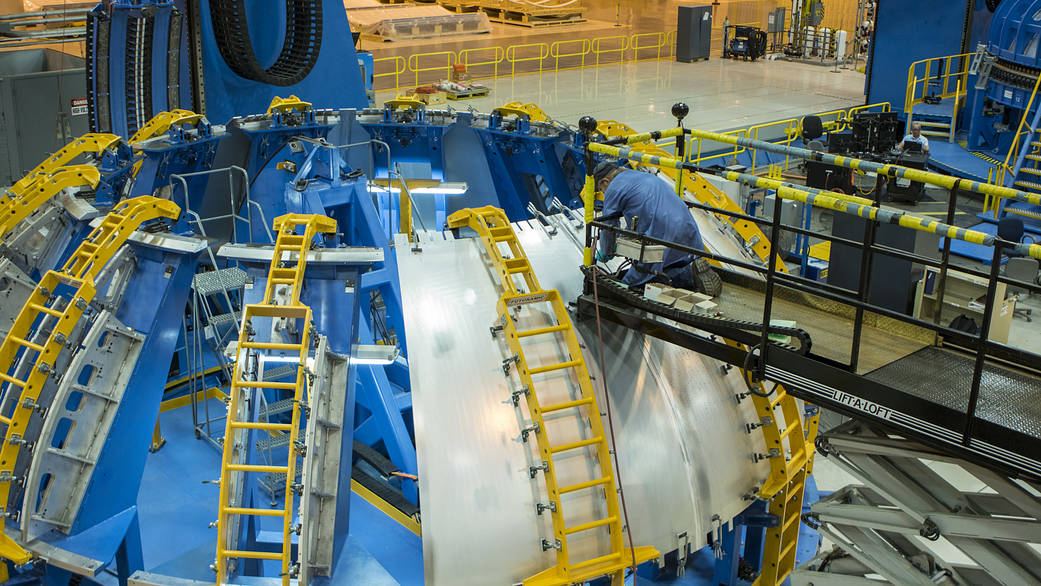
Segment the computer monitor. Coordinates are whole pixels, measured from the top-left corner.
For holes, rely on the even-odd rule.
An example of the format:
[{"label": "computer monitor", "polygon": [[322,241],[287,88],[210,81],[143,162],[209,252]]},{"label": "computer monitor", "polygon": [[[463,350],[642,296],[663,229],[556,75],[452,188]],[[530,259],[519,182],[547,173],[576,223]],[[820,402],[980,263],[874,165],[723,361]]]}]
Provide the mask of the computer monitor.
[{"label": "computer monitor", "polygon": [[920,142],[905,140],[903,143],[904,151],[912,153],[919,153],[923,151],[923,146]]}]

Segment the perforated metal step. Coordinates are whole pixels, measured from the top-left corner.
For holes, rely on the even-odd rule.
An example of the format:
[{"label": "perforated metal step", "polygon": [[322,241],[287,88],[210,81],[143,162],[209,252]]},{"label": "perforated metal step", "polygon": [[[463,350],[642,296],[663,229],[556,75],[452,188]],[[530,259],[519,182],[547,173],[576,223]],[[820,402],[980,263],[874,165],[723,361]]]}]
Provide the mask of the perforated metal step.
[{"label": "perforated metal step", "polygon": [[192,286],[195,291],[201,295],[211,295],[225,289],[232,290],[244,287],[247,276],[244,270],[235,267],[216,270],[196,274],[193,279]]}]

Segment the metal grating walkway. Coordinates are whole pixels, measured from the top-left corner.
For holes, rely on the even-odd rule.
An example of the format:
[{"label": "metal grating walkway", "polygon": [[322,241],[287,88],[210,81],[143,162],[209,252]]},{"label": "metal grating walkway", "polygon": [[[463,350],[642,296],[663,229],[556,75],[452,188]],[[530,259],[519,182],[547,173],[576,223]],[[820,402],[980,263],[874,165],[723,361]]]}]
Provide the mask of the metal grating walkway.
[{"label": "metal grating walkway", "polygon": [[[943,406],[963,412],[967,409],[975,358],[965,354],[930,346],[921,349],[903,358],[872,371],[867,378]],[[1041,403],[1037,399],[1041,394],[1041,378],[1033,377],[988,362],[983,371],[977,415],[980,419],[1041,439]]]}]

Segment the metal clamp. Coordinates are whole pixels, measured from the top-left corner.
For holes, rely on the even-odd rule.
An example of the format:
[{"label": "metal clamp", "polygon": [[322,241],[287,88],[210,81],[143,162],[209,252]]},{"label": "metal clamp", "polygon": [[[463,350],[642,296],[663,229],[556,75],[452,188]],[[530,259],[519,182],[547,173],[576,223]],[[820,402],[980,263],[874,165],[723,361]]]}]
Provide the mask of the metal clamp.
[{"label": "metal clamp", "polygon": [[516,390],[511,393],[511,397],[514,407],[518,407],[520,396],[523,395],[528,396],[530,392],[529,386],[525,385],[520,389]]},{"label": "metal clamp", "polygon": [[540,430],[539,423],[534,421],[531,426],[521,429],[522,440],[527,443],[529,434],[533,433],[537,434]]},{"label": "metal clamp", "polygon": [[770,448],[766,454],[762,454],[756,453],[752,455],[753,462],[757,463],[763,460],[771,458],[781,457],[781,452],[779,448]]},{"label": "metal clamp", "polygon": [[504,325],[500,319],[494,325],[489,328],[492,338],[496,338],[498,334],[504,330]]},{"label": "metal clamp", "polygon": [[536,478],[538,471],[541,470],[548,473],[549,465],[548,461],[543,461],[540,466],[529,466],[529,477],[532,479]]},{"label": "metal clamp", "polygon": [[754,430],[763,427],[768,426],[773,424],[773,419],[769,416],[763,416],[759,423],[745,423],[745,430],[747,434],[751,434]]},{"label": "metal clamp", "polygon": [[542,541],[542,550],[545,551],[552,549],[561,550],[562,545],[560,540],[555,540],[551,541],[544,539]]},{"label": "metal clamp", "polygon": [[509,376],[511,369],[511,363],[515,363],[519,365],[520,358],[518,354],[515,354],[510,357],[502,361],[502,367],[504,375]]},{"label": "metal clamp", "polygon": [[542,515],[543,511],[548,510],[552,512],[557,512],[557,509],[555,501],[550,501],[549,504],[536,503],[536,510],[538,515]]}]

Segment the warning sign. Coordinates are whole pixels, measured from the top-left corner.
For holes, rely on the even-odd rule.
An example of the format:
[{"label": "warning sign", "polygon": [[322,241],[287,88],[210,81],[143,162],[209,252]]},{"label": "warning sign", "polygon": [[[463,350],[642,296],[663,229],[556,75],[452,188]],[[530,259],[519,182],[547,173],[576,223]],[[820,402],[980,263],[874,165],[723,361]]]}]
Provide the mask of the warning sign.
[{"label": "warning sign", "polygon": [[76,99],[72,99],[70,104],[71,116],[88,115],[88,102],[87,98],[78,98]]}]

